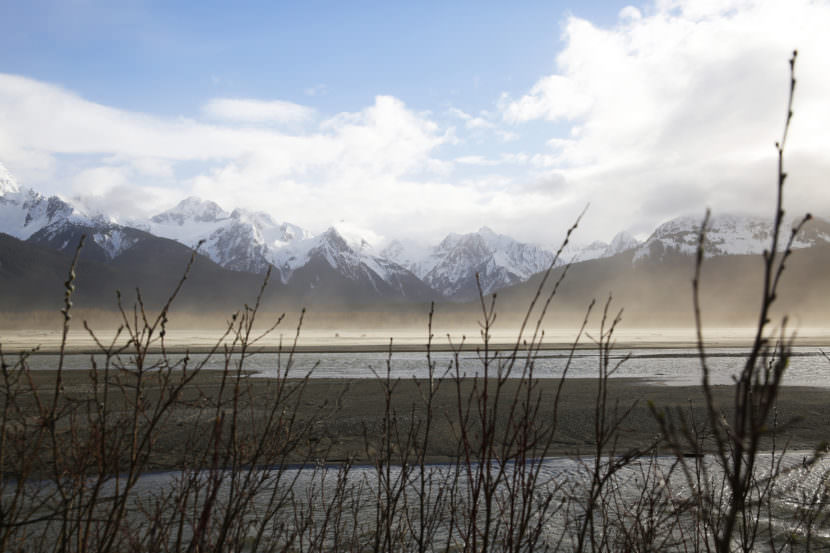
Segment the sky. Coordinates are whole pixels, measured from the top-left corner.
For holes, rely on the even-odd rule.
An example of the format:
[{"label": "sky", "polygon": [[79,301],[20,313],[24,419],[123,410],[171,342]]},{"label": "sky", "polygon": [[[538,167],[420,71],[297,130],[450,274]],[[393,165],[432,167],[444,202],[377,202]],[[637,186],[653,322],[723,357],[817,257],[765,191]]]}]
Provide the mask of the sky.
[{"label": "sky", "polygon": [[786,148],[788,212],[830,216],[830,69],[830,0],[677,0],[585,2],[278,2],[46,0],[0,0],[0,160],[24,186],[68,199],[88,211],[105,213],[125,222],[158,213],[190,195],[212,200],[225,208],[257,210],[317,233],[337,224],[380,246],[397,237],[433,244],[450,232],[471,232],[484,225],[520,240],[553,247],[587,205],[576,242],[608,241],[621,230],[644,238],[660,223],[677,216],[722,213],[771,214],[774,205],[777,141],[783,131],[789,82],[788,58],[797,47],[795,112]]}]

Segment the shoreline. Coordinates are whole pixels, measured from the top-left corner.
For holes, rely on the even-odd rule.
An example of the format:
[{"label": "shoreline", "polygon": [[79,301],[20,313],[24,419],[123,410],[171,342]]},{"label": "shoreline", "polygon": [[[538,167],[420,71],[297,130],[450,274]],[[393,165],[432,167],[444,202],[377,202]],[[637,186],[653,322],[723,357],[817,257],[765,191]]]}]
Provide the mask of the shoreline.
[{"label": "shoreline", "polygon": [[[428,348],[426,344],[371,344],[344,343],[335,345],[255,346],[246,349],[248,354],[287,354],[291,353],[308,354],[397,353],[427,353]],[[614,350],[642,350],[672,349],[697,351],[697,343],[692,341],[617,341],[614,346]],[[5,355],[16,355],[24,351],[27,355],[59,355],[61,351],[60,346],[13,343],[1,343]],[[177,355],[192,354],[207,354],[213,351],[220,355],[222,348],[205,345],[186,346],[172,345],[163,347],[148,347],[145,353],[154,354],[164,353]],[[533,351],[551,352],[586,351],[596,350],[596,345],[589,343],[574,344],[566,342],[553,342],[534,346]],[[480,351],[484,348],[483,344],[468,342],[460,345],[442,344],[432,344],[428,350],[435,353],[466,353]],[[705,344],[706,351],[733,348],[751,348],[751,342],[741,341],[710,341]],[[67,345],[63,351],[65,355],[102,355],[101,349],[84,345]],[[830,349],[830,339],[814,339],[796,339],[792,347],[825,348]],[[516,349],[516,343],[490,343],[488,349],[494,352],[528,352],[527,345],[522,345]],[[125,348],[123,353],[130,353],[129,348]]]}]

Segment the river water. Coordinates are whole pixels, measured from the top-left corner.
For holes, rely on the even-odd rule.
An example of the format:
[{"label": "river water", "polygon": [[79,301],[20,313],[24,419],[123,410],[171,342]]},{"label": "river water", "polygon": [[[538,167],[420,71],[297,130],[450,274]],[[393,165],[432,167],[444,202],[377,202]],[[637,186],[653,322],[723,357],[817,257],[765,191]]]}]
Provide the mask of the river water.
[{"label": "river water", "polygon": [[[386,374],[388,361],[392,378],[429,378],[429,371],[425,353],[395,352],[390,356],[386,353],[339,352],[335,353],[295,353],[289,362],[288,354],[262,353],[252,354],[245,359],[244,367],[264,377],[282,375],[287,366],[290,376],[335,379],[375,378],[376,374]],[[693,385],[701,383],[700,360],[696,350],[689,348],[630,348],[614,350],[611,354],[611,367],[619,365],[611,378],[638,378],[666,385]],[[576,350],[568,364],[569,352],[560,350],[543,351],[535,356],[533,376],[537,378],[560,378],[567,367],[566,378],[594,378],[598,376],[599,356],[595,350]],[[801,346],[793,348],[783,385],[830,387],[830,363],[818,347]],[[740,371],[746,359],[747,347],[721,347],[707,350],[706,354],[713,384],[730,384],[734,375]],[[436,376],[454,376],[456,372],[469,377],[482,376],[482,363],[475,352],[465,351],[457,355],[447,352],[432,352]],[[188,367],[203,363],[206,370],[221,370],[227,362],[220,354],[207,359],[204,354],[193,354],[188,359]],[[30,356],[28,363],[33,370],[54,369],[57,365],[58,356],[49,353]],[[90,355],[70,354],[65,357],[64,366],[69,369],[86,369],[90,367]],[[520,377],[526,354],[520,352],[511,376]],[[185,356],[177,354],[168,357],[172,364],[181,364]],[[160,361],[159,355],[150,355],[146,361],[151,365]],[[126,355],[120,359],[126,367],[130,367],[130,357]],[[231,359],[232,367],[238,362],[238,356]],[[505,359],[508,353],[499,353],[499,359]]]},{"label": "river water", "polygon": [[[207,496],[214,497],[217,511],[232,507],[241,495],[233,523],[245,536],[240,551],[262,530],[263,540],[256,549],[278,549],[290,542],[289,550],[347,549],[357,542],[370,549],[380,523],[399,536],[395,551],[414,551],[422,517],[429,519],[428,551],[457,550],[469,539],[467,522],[477,516],[479,539],[485,523],[484,498],[473,493],[477,477],[487,471],[480,464],[426,465],[423,481],[420,467],[391,467],[389,471],[371,466],[323,465],[251,470],[257,483],[255,494],[246,489],[246,472],[221,471],[152,473],[142,476],[130,493],[128,523],[134,534],[169,532],[164,539],[191,541]],[[588,516],[595,524],[586,530],[598,542],[584,550],[622,550],[634,546],[663,551],[700,551],[712,546],[712,530],[719,509],[728,503],[728,494],[724,494],[722,472],[712,457],[689,459],[661,456],[629,460],[612,471],[616,458],[603,459],[597,466],[592,458],[552,458],[534,462],[533,470],[521,470],[517,464],[491,465],[490,472],[501,474],[492,484],[491,540],[502,545],[517,528],[516,515],[526,503],[534,510],[524,530],[527,551],[542,549],[574,551]],[[758,492],[751,494],[746,509],[757,541],[750,551],[783,550],[824,550],[830,546],[827,482],[830,460],[804,465],[808,452],[792,452],[781,455],[761,454],[756,467]],[[104,485],[101,495],[111,497],[121,482],[114,478]],[[596,472],[609,475],[598,491],[591,486]],[[190,490],[191,496],[169,503],[183,490]],[[292,531],[301,526],[306,547]],[[707,514],[700,508],[704,501],[715,512]],[[43,532],[58,531],[43,523]],[[48,484],[39,493],[49,494]]]}]

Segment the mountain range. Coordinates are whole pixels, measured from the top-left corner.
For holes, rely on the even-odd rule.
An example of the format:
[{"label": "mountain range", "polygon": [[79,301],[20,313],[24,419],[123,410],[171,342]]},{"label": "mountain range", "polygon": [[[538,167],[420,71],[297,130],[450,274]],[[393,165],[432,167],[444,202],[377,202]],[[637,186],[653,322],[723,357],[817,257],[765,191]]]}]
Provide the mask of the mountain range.
[{"label": "mountain range", "polygon": [[[610,243],[596,242],[580,248],[568,247],[560,258],[536,245],[523,243],[485,227],[466,234],[451,233],[434,246],[426,247],[404,239],[392,241],[379,250],[365,240],[332,227],[316,235],[294,224],[276,221],[270,214],[236,209],[229,213],[212,201],[191,197],[152,217],[120,223],[102,214],[89,214],[57,196],[47,196],[22,186],[0,163],[0,233],[6,235],[0,245],[0,283],[22,285],[16,278],[33,269],[32,263],[20,265],[20,260],[39,256],[60,261],[73,252],[82,234],[88,237],[81,257],[113,282],[147,286],[134,277],[170,270],[160,258],[186,260],[192,247],[198,247],[201,267],[209,267],[215,283],[226,282],[211,295],[237,300],[228,290],[250,285],[272,268],[272,295],[304,303],[373,304],[393,302],[466,301],[477,298],[480,290],[485,294],[511,287],[518,287],[546,269],[572,263],[601,267],[600,260],[622,259],[633,268],[687,257],[696,251],[700,218],[682,217],[663,223],[642,243],[626,232],[618,233]],[[704,250],[707,257],[756,255],[768,247],[772,226],[768,219],[724,214],[711,218]],[[830,245],[830,222],[817,217],[793,243],[797,250]],[[1,299],[10,307],[25,308],[25,302],[19,294],[15,301]]]}]

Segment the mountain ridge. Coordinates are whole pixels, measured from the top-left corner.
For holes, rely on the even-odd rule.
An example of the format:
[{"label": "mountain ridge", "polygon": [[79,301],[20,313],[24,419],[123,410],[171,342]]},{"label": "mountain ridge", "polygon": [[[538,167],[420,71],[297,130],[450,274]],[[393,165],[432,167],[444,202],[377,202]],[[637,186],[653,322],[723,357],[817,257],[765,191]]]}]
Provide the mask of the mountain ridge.
[{"label": "mountain ridge", "polygon": [[[69,252],[82,234],[89,236],[83,257],[107,264],[138,245],[156,239],[172,240],[188,248],[199,247],[200,253],[227,270],[261,275],[271,269],[283,287],[299,298],[315,295],[337,296],[320,290],[323,284],[352,295],[349,301],[468,301],[477,297],[480,290],[485,294],[520,284],[552,266],[614,257],[629,251],[634,264],[677,254],[688,256],[696,252],[700,218],[682,216],[662,223],[642,244],[628,232],[619,232],[609,243],[596,242],[580,247],[569,245],[558,260],[549,250],[499,234],[486,226],[467,234],[451,233],[434,246],[423,246],[407,240],[394,240],[379,250],[362,237],[333,226],[316,235],[289,222],[279,222],[267,213],[238,209],[228,212],[213,201],[191,196],[169,209],[123,226],[102,214],[91,216],[57,196],[45,196],[18,183],[12,174],[0,163],[0,232],[62,252]],[[773,223],[765,218],[725,214],[711,217],[705,249],[706,256],[758,254],[768,247]],[[830,222],[817,217],[793,243],[796,250],[830,243]]]}]

